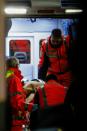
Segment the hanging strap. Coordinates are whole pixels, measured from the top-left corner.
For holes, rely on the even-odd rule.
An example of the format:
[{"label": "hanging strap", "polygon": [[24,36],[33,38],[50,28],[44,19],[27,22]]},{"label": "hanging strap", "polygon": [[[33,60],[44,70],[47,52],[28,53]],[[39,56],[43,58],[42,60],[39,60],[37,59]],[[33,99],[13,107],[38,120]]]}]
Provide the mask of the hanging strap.
[{"label": "hanging strap", "polygon": [[47,107],[48,106],[46,96],[44,86],[42,89],[41,87],[43,96],[44,102],[44,107]]}]

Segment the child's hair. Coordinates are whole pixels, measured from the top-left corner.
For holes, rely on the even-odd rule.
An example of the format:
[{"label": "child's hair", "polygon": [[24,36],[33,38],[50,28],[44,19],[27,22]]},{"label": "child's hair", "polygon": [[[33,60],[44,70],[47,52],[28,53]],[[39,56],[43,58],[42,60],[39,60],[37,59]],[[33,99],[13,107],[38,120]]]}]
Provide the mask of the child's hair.
[{"label": "child's hair", "polygon": [[35,81],[40,82],[38,79],[33,79],[30,81]]}]

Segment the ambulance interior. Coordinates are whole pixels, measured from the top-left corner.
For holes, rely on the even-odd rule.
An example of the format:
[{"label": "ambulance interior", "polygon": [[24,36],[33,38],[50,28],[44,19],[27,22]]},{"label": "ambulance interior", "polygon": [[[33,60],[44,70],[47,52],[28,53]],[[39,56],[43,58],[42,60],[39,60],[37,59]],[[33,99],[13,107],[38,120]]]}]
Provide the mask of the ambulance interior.
[{"label": "ambulance interior", "polygon": [[77,26],[79,23],[79,18],[65,18],[47,17],[34,17],[30,18],[32,17],[28,18],[9,18],[8,21],[10,21],[11,25],[11,27],[6,37],[6,45],[5,43],[6,49],[6,57],[13,56],[17,57],[19,59],[20,65],[19,67],[24,77],[24,80],[27,81],[33,79],[37,79],[38,77],[38,64],[39,60],[40,52],[41,41],[45,39],[50,36],[52,29],[56,28],[60,28],[62,32],[62,34],[65,38],[68,34],[69,36],[69,28],[71,28],[72,38],[73,36],[75,40],[77,36]]},{"label": "ambulance interior", "polygon": [[[76,43],[77,57],[77,65],[75,65],[78,79],[79,81],[79,87],[81,86],[80,84],[82,80],[81,78],[79,80],[79,77],[83,77],[83,75],[79,75],[83,69],[80,64],[82,59],[83,62],[83,60],[81,50],[80,51],[82,43],[84,45],[82,42],[82,38],[81,33],[83,36],[83,32],[80,31],[85,29],[82,27],[86,24],[81,25],[83,24],[80,23],[84,21],[83,16],[84,13],[83,10],[82,3],[86,2],[76,0],[0,0],[0,27],[1,31],[0,36],[0,71],[1,69],[0,76],[0,116],[1,120],[0,125],[0,130],[3,131],[5,130],[7,123],[5,114],[6,106],[6,98],[7,94],[5,76],[5,69],[6,71],[5,63],[6,57],[15,56],[19,59],[20,63],[19,67],[22,72],[25,81],[28,81],[32,79],[38,78],[38,66],[40,51],[40,45],[42,40],[47,38],[51,33],[52,29],[56,28],[60,28],[61,29],[64,36],[68,35],[68,29],[70,26],[72,30],[72,34],[74,38],[77,38],[77,31],[79,34],[79,40],[77,44]],[[16,12],[13,14],[7,12],[4,12],[5,7],[10,5],[19,6],[26,6],[27,12],[26,14],[15,14]],[[65,13],[65,12],[66,9],[69,9],[73,12]],[[77,13],[74,12],[73,9],[76,9]],[[79,30],[77,30],[77,26],[79,26]],[[77,93],[75,97],[78,97]],[[77,115],[78,113],[80,111],[77,111]],[[85,64],[86,63],[82,64],[85,65]],[[78,92],[79,91],[75,92],[78,93]],[[78,100],[79,102],[79,97]]]}]

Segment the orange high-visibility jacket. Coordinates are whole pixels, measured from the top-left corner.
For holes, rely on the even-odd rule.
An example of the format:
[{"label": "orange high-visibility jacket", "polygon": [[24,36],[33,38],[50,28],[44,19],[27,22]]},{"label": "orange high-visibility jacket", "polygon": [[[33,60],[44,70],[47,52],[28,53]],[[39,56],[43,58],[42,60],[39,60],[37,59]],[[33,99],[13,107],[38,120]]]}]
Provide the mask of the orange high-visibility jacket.
[{"label": "orange high-visibility jacket", "polygon": [[66,94],[66,90],[63,85],[61,85],[53,80],[48,81],[50,82],[45,83],[43,88],[38,88],[37,92],[39,96],[39,103],[41,108],[43,109],[44,107],[55,106],[60,105],[58,104],[63,104],[65,99]]},{"label": "orange high-visibility jacket", "polygon": [[[52,48],[50,44],[50,38],[49,36],[48,40],[43,41],[42,44],[40,52],[40,56],[39,65],[38,64],[39,68],[39,70],[42,66],[44,61],[44,57],[45,51],[47,56],[48,56],[50,64],[49,65],[48,69],[47,74],[55,74],[58,78],[59,82],[65,86],[69,86],[70,84],[71,78],[72,80],[72,75],[70,69],[70,64],[68,60],[67,48],[69,47],[69,39],[67,39],[67,43],[66,41],[67,47],[66,46],[64,42],[64,40],[61,46],[57,48]],[[64,82],[66,79],[66,82],[63,83],[62,81],[63,81],[64,78]]]},{"label": "orange high-visibility jacket", "polygon": [[[18,73],[17,76],[14,72],[14,68],[13,71],[9,76],[10,77],[7,77],[8,90],[9,102],[11,108],[12,118],[12,126],[27,124],[27,121],[25,115],[26,117],[26,111],[31,111],[33,106],[33,104],[28,104],[30,105],[25,104],[26,95],[21,82],[20,78],[18,77]],[[9,72],[12,71],[12,67],[11,70],[9,68]]]}]

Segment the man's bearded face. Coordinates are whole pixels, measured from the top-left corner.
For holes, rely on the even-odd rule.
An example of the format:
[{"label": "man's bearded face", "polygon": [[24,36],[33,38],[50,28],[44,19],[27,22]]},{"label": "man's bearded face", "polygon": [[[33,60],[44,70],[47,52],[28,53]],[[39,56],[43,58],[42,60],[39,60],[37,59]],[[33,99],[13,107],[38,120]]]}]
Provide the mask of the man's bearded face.
[{"label": "man's bearded face", "polygon": [[58,37],[58,38],[51,36],[51,43],[50,43],[53,48],[57,48],[61,46],[63,41],[62,38],[63,37]]}]

